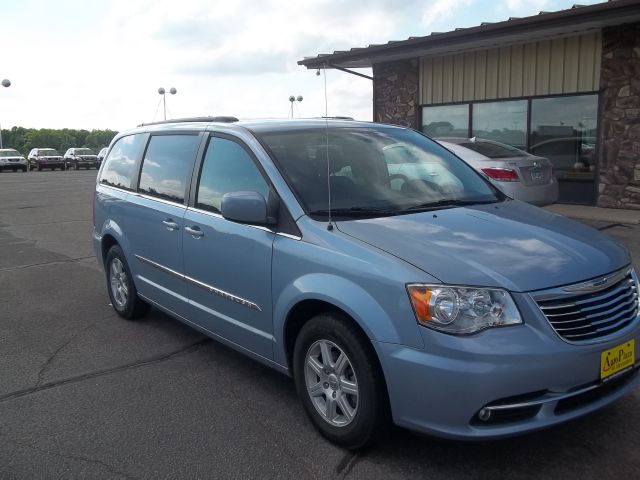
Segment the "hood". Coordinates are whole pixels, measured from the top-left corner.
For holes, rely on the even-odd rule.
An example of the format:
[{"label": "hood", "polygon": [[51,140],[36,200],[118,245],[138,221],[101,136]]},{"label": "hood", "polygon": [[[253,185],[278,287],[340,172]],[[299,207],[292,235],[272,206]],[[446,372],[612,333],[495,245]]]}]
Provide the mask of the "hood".
[{"label": "hood", "polygon": [[[455,208],[390,217],[336,222],[340,231],[400,258],[448,284],[469,285],[506,288],[513,291],[533,291],[583,281],[622,268],[631,262],[625,248],[599,231],[561,216],[518,201],[507,201],[502,203]],[[409,278],[408,282],[417,280]]]}]

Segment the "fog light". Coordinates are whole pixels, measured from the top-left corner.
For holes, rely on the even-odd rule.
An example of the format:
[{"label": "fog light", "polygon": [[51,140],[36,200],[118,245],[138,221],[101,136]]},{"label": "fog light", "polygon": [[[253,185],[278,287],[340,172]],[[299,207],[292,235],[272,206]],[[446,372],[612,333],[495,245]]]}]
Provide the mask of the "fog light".
[{"label": "fog light", "polygon": [[488,408],[482,408],[478,413],[478,419],[484,422],[490,420],[492,413]]}]

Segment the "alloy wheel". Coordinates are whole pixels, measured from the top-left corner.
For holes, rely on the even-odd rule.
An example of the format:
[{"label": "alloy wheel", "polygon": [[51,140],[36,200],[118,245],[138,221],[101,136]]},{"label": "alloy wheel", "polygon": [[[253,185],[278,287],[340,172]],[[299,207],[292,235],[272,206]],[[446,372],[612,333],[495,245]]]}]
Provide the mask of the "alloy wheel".
[{"label": "alloy wheel", "polygon": [[350,360],[345,352],[334,343],[328,340],[318,340],[311,345],[307,352],[305,359],[305,381],[308,394],[316,410],[326,422],[336,427],[343,427],[349,425],[355,417],[358,409],[358,386],[357,379]]}]

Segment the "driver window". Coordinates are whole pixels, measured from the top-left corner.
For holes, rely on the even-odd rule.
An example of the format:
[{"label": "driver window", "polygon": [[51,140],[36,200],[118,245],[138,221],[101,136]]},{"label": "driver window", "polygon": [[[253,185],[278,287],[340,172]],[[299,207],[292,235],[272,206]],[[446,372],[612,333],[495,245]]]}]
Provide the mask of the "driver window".
[{"label": "driver window", "polygon": [[235,142],[224,138],[212,137],[208,146],[201,170],[196,196],[196,208],[198,208],[216,213],[220,213],[221,204],[223,195],[230,192],[245,191],[259,192],[264,198],[268,199],[269,188],[268,184],[249,155],[242,146]]}]

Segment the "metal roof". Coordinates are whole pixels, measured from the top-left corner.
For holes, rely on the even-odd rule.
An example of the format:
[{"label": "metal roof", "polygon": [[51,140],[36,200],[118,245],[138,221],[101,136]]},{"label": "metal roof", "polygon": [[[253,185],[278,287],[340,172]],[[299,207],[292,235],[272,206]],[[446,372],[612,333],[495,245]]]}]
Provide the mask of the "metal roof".
[{"label": "metal roof", "polygon": [[587,6],[575,5],[571,8],[554,12],[540,12],[536,15],[521,18],[511,17],[507,20],[493,23],[484,22],[474,27],[460,28],[447,32],[434,32],[427,36],[419,37],[410,37],[406,40],[392,41],[379,45],[373,44],[366,47],[352,48],[347,51],[335,51],[331,54],[321,54],[298,61],[298,64],[311,69],[322,68],[359,68],[370,67],[377,63],[413,58],[429,55],[453,53],[490,48],[503,45],[546,39],[599,30],[605,27],[640,21],[640,0],[610,0],[612,1]]}]

